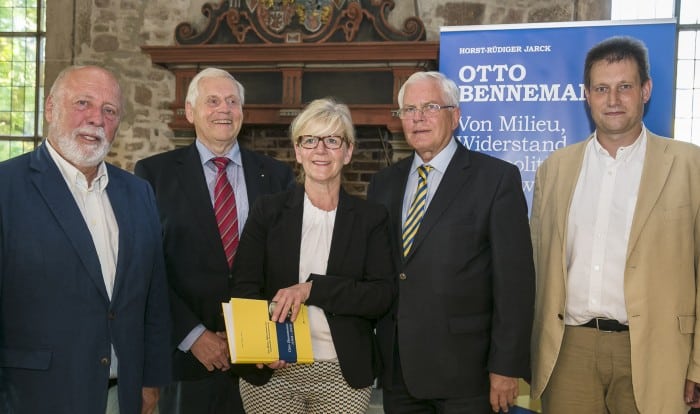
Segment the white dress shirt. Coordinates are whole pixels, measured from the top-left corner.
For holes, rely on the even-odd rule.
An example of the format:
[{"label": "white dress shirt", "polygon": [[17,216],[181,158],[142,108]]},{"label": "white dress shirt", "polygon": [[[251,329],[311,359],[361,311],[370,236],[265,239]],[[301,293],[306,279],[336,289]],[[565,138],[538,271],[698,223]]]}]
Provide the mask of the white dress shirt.
[{"label": "white dress shirt", "polygon": [[[299,283],[306,282],[311,274],[320,275],[326,274],[336,214],[336,210],[326,211],[313,206],[305,192],[304,199],[303,215],[299,270]],[[336,361],[337,357],[329,326],[323,309],[315,306],[308,306],[309,319],[314,360],[319,361]]]},{"label": "white dress shirt", "polygon": [[[58,167],[79,209],[91,235],[99,259],[102,275],[108,296],[111,301],[114,285],[119,243],[119,229],[106,189],[109,180],[105,163],[101,162],[98,167],[98,172],[92,183],[88,185],[87,180],[83,173],[59,155],[46,139],[45,144],[51,157]],[[117,378],[117,361],[113,346],[110,370],[110,378]]]},{"label": "white dress shirt", "polygon": [[585,151],[582,167],[575,189],[568,218],[566,255],[568,275],[566,288],[567,294],[565,323],[569,325],[581,325],[596,317],[614,319],[624,324],[628,323],[624,293],[624,275],[628,242],[636,205],[646,150],[646,131],[644,127],[639,137],[632,145],[619,148],[614,158],[601,146],[596,137],[590,140]]}]

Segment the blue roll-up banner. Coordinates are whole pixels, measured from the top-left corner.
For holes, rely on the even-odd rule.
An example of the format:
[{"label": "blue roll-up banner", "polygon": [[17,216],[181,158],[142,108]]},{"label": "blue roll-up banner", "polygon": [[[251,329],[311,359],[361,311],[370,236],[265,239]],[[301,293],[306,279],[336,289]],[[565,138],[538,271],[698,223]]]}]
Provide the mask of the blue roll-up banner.
[{"label": "blue roll-up banner", "polygon": [[551,152],[564,146],[583,140],[589,136],[594,127],[588,115],[584,94],[583,73],[586,53],[592,46],[608,37],[622,35],[634,37],[644,42],[648,48],[653,91],[644,118],[645,124],[652,132],[671,137],[675,88],[676,32],[675,20],[669,19],[638,21],[572,22],[517,25],[498,25],[447,27],[441,28],[439,70],[457,83],[460,90],[461,120],[454,136],[467,148],[489,154],[508,161],[519,167],[527,200],[530,206],[536,169]]}]

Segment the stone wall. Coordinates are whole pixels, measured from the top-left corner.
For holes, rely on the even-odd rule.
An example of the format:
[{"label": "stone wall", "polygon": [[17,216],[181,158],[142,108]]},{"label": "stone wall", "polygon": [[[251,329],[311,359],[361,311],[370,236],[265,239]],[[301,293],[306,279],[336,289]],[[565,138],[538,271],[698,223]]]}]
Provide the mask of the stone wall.
[{"label": "stone wall", "polygon": [[[149,155],[174,148],[173,134],[168,125],[173,115],[170,105],[174,100],[174,78],[170,72],[151,63],[149,56],[141,52],[140,45],[165,46],[174,44],[174,31],[177,24],[185,21],[200,27],[207,21],[201,13],[202,0],[53,0],[47,2],[46,86],[50,86],[60,69],[68,64],[97,64],[105,66],[117,73],[127,98],[126,115],[108,160],[131,171],[135,162]],[[439,26],[589,20],[609,19],[610,9],[609,0],[414,0],[395,0],[395,7],[389,17],[392,24],[399,28],[406,17],[419,16],[426,25],[428,40],[439,40]],[[353,163],[345,174],[355,193],[364,193],[364,184],[373,171],[385,164],[385,155],[377,135],[362,138]],[[287,139],[285,127],[256,130],[244,128],[240,142],[294,164],[294,157]]]}]

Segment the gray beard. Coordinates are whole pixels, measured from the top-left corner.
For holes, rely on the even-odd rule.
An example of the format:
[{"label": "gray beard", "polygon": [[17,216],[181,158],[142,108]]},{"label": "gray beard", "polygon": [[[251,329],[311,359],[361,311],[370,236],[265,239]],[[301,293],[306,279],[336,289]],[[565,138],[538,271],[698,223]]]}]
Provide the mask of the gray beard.
[{"label": "gray beard", "polygon": [[68,161],[77,167],[81,167],[85,168],[97,166],[102,162],[110,150],[111,146],[104,137],[104,132],[101,128],[97,128],[103,132],[99,147],[87,149],[81,146],[78,142],[76,136],[80,134],[81,129],[76,129],[67,134],[56,134],[57,139],[55,141],[58,150]]}]

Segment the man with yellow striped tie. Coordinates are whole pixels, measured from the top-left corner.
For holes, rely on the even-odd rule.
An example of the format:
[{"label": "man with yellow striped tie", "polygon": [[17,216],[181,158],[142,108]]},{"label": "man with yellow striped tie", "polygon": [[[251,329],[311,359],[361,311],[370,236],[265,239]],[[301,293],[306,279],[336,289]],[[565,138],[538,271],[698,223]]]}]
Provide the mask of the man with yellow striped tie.
[{"label": "man with yellow striped tie", "polygon": [[389,210],[392,241],[398,274],[399,298],[390,311],[378,324],[377,329],[385,370],[381,379],[385,413],[488,413],[501,410],[505,412],[513,405],[518,394],[518,378],[530,377],[529,349],[534,297],[534,270],[526,204],[518,169],[509,163],[465,148],[451,137],[459,122],[460,114],[457,85],[439,72],[417,72],[408,79],[399,91],[397,116],[401,119],[406,141],[416,151],[413,155],[377,173],[370,182],[367,198],[384,205]]}]

